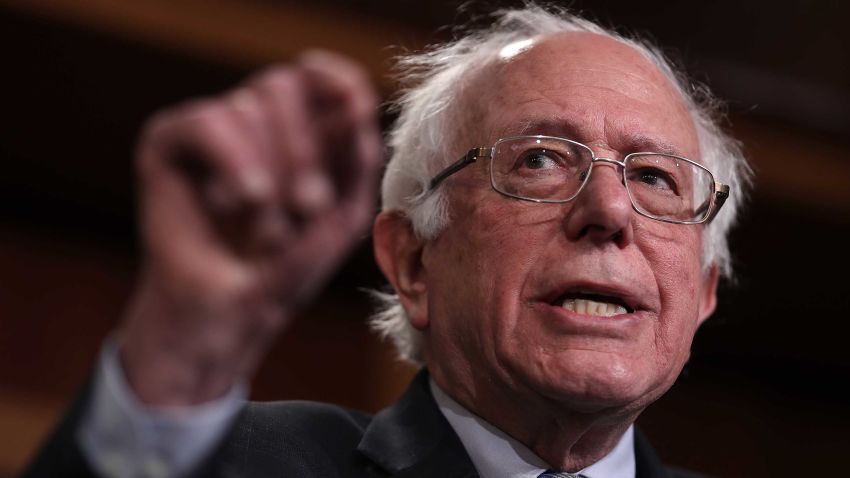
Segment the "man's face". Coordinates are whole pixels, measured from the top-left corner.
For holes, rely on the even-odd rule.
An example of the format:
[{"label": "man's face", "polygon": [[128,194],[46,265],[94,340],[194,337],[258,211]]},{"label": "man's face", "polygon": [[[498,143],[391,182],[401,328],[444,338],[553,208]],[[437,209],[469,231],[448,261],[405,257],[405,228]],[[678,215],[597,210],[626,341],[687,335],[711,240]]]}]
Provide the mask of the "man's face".
[{"label": "man's face", "polygon": [[[422,262],[427,291],[426,361],[438,383],[465,404],[482,410],[505,397],[549,401],[587,412],[605,409],[640,410],[670,387],[687,360],[694,332],[713,309],[715,279],[702,275],[700,259],[703,226],[665,224],[634,213],[618,169],[608,163],[597,163],[586,187],[574,201],[564,204],[538,204],[504,197],[490,188],[486,161],[480,161],[446,181],[452,221],[444,232],[423,247]],[[553,36],[485,71],[467,91],[468,129],[462,133],[467,144],[457,144],[457,157],[472,147],[492,145],[498,138],[524,134],[544,134],[569,138],[590,146],[598,156],[621,160],[628,152],[665,150],[700,161],[696,133],[688,111],[666,78],[636,51],[609,39],[589,33]]]}]

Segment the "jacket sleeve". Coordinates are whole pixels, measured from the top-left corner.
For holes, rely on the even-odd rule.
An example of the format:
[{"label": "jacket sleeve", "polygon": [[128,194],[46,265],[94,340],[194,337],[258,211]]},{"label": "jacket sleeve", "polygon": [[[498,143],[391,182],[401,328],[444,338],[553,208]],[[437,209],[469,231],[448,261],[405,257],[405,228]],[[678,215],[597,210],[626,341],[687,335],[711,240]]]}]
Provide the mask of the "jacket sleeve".
[{"label": "jacket sleeve", "polygon": [[82,414],[91,394],[91,381],[85,385],[63,417],[20,478],[72,477],[76,478],[91,477],[97,477],[86,461],[74,436]]},{"label": "jacket sleeve", "polygon": [[244,405],[246,386],[237,386],[222,398],[194,407],[168,408],[149,408],[139,402],[125,381],[115,344],[107,340],[91,380],[41,451],[24,477],[50,476],[55,477],[97,476],[105,478],[160,477],[186,476],[203,464],[229,429],[234,419]]}]

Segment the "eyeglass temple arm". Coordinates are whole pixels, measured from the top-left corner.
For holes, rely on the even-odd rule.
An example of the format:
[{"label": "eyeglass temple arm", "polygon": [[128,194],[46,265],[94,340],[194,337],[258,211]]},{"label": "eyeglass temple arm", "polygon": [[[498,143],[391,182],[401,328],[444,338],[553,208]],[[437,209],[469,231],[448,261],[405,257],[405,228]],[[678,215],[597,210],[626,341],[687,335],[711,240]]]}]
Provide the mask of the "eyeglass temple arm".
[{"label": "eyeglass temple arm", "polygon": [[715,193],[714,203],[710,213],[708,217],[705,222],[710,223],[714,218],[720,210],[726,200],[729,196],[730,187],[728,185],[716,182],[715,183]]},{"label": "eyeglass temple arm", "polygon": [[486,148],[481,147],[477,148],[473,148],[457,161],[447,167],[431,179],[428,190],[431,190],[435,188],[444,180],[453,174],[459,171],[475,161],[480,157],[486,157],[490,155],[492,150],[491,148]]}]

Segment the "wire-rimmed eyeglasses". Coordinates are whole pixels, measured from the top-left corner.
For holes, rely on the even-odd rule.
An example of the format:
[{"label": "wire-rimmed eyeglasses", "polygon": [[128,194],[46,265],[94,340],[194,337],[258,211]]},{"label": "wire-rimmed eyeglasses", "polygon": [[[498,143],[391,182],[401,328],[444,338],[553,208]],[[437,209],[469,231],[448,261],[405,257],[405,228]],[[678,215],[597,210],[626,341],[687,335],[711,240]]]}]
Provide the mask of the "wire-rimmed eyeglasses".
[{"label": "wire-rimmed eyeglasses", "polygon": [[715,181],[711,171],[688,158],[666,153],[644,152],[630,153],[620,160],[595,156],[591,148],[573,140],[550,136],[535,135],[530,136],[516,136],[500,139],[491,147],[474,148],[461,158],[434,176],[429,185],[429,191],[434,190],[445,179],[481,158],[489,158],[491,185],[500,194],[517,199],[541,203],[563,203],[571,201],[579,195],[590,178],[594,164],[601,162],[613,164],[623,171],[622,181],[635,211],[644,216],[664,222],[680,224],[698,224],[712,221],[729,195],[729,186]]}]

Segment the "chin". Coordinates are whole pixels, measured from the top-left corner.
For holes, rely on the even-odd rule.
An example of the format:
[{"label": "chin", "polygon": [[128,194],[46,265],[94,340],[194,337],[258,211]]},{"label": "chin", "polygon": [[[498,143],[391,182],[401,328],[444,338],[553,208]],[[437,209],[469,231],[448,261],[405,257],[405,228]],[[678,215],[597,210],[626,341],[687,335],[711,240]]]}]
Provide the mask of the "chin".
[{"label": "chin", "polygon": [[628,411],[640,411],[654,401],[670,388],[675,379],[666,379],[651,361],[607,355],[601,358],[592,354],[583,354],[567,354],[559,360],[547,361],[529,371],[529,385],[542,395],[578,411],[589,413],[613,409]]}]

